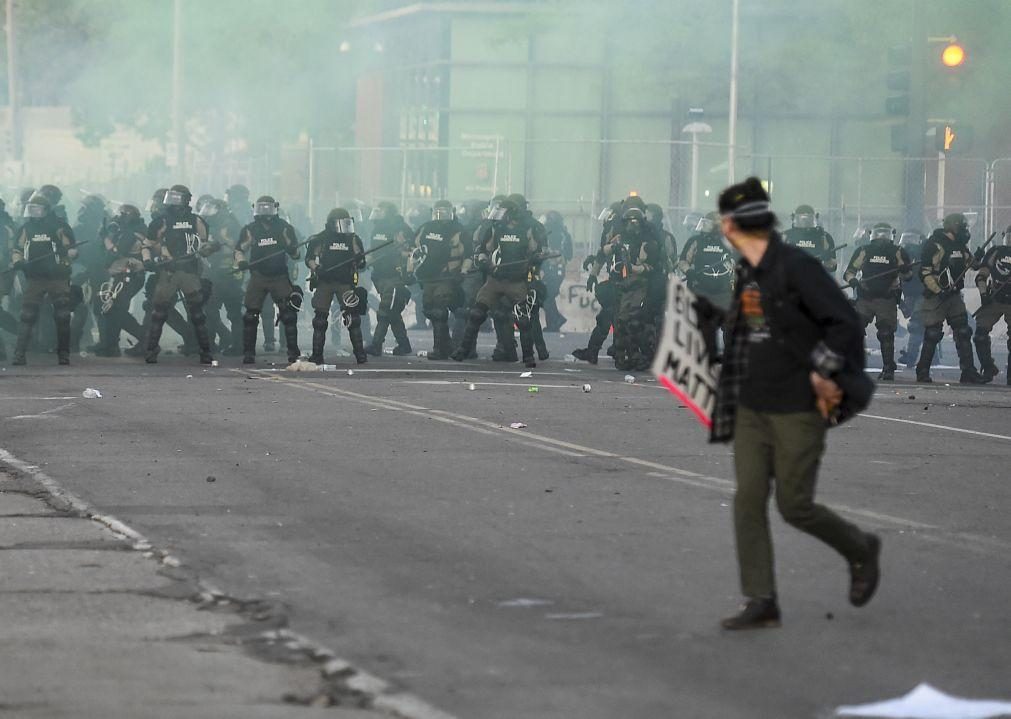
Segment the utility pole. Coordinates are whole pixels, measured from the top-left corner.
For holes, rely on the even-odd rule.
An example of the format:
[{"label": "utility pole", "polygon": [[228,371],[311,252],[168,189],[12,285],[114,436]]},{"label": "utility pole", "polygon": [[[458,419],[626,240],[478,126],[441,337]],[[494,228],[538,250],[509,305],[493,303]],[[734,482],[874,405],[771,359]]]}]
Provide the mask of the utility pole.
[{"label": "utility pole", "polygon": [[926,75],[929,62],[928,36],[922,0],[911,0],[911,49],[909,110],[906,128],[906,165],[904,179],[904,196],[906,208],[905,227],[921,228],[925,221],[924,213],[926,133]]},{"label": "utility pole", "polygon": [[739,0],[732,0],[731,58],[728,140],[728,182],[733,185],[735,178],[736,145],[738,92],[738,58],[739,36],[739,17],[740,5]]},{"label": "utility pole", "polygon": [[17,78],[16,23],[14,0],[6,0],[6,26],[9,104],[12,159],[20,163],[23,159],[23,135]]},{"label": "utility pole", "polygon": [[185,177],[185,162],[186,158],[181,109],[182,79],[182,49],[181,36],[182,14],[182,0],[174,0],[173,17],[173,50],[171,116],[172,124],[172,143],[168,153],[167,164],[175,167],[181,177]]}]

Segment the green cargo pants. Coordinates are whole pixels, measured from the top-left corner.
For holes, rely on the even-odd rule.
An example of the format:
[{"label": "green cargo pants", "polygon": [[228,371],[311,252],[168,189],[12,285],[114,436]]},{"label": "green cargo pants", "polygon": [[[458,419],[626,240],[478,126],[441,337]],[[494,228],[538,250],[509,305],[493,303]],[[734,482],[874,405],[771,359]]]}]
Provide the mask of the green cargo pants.
[{"label": "green cargo pants", "polygon": [[734,456],[737,485],[734,501],[734,522],[742,592],[748,598],[775,597],[773,555],[767,507],[772,481],[774,477],[776,504],[784,520],[789,524],[825,542],[849,561],[861,561],[868,551],[866,534],[825,507],[813,502],[818,469],[825,445],[826,423],[816,411],[778,414],[758,412],[738,405],[734,439]]}]

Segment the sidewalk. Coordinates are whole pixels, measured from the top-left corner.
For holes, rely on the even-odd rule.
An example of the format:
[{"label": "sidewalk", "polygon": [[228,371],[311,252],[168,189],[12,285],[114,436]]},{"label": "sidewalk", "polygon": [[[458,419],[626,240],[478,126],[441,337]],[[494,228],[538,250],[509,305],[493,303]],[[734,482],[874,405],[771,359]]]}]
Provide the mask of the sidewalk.
[{"label": "sidewalk", "polygon": [[260,602],[240,602],[206,591],[171,559],[79,512],[54,510],[61,502],[45,494],[33,480],[0,473],[0,711],[4,716],[89,719],[192,718],[222,719],[295,718],[380,719],[397,713],[355,707],[374,706],[378,680],[356,671],[340,660],[285,631],[283,608]]}]

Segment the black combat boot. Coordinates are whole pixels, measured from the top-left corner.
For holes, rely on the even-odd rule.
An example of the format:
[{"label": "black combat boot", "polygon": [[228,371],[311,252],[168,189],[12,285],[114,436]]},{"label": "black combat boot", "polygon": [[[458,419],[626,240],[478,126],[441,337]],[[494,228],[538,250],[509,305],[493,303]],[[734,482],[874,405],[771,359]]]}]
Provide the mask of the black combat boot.
[{"label": "black combat boot", "polygon": [[599,348],[586,347],[574,350],[572,353],[575,358],[589,363],[594,365],[598,364],[598,360]]},{"label": "black combat boot", "polygon": [[738,613],[721,621],[722,628],[731,631],[779,627],[781,623],[781,614],[775,597],[749,599]]},{"label": "black combat boot", "polygon": [[402,356],[412,354],[413,350],[405,326],[401,317],[397,316],[389,323],[394,337],[397,343],[396,347],[393,350],[393,355],[398,356]]},{"label": "black combat boot", "polygon": [[158,362],[158,355],[160,351],[160,339],[163,329],[165,321],[165,316],[158,313],[152,313],[148,331],[144,358],[146,363],[150,364],[154,364]]},{"label": "black combat boot", "polygon": [[191,312],[191,320],[193,324],[194,331],[199,349],[199,363],[208,365],[212,364],[213,360],[210,347],[210,339],[206,321],[201,310],[195,318]]},{"label": "black combat boot", "polygon": [[867,604],[873,596],[879,583],[880,575],[879,561],[881,549],[881,541],[879,537],[871,533],[867,533],[867,554],[860,562],[850,562],[850,571],[851,579],[849,595],[850,602],[853,606],[861,607]]},{"label": "black combat boot", "polygon": [[511,318],[506,316],[498,316],[494,318],[494,329],[497,340],[496,346],[492,354],[492,360],[499,362],[516,362],[518,359],[516,344],[513,333],[513,326]]},{"label": "black combat boot", "polygon": [[355,357],[357,364],[363,364],[367,362],[368,356],[365,350],[362,331],[359,317],[348,327],[349,339],[351,343],[354,357]]},{"label": "black combat boot", "polygon": [[453,353],[451,357],[454,361],[461,362],[468,358],[473,353],[476,346],[477,337],[480,330],[480,323],[470,320],[467,324],[465,328],[459,345]]},{"label": "black combat boot", "polygon": [[443,360],[450,359],[452,352],[452,342],[447,318],[440,320],[432,320],[433,334],[433,349],[428,355],[428,360]]},{"label": "black combat boot", "polygon": [[255,349],[260,321],[258,315],[254,316],[248,315],[243,318],[242,354],[244,364],[255,364]]},{"label": "black combat boot", "polygon": [[56,320],[56,330],[57,346],[58,364],[63,365],[70,365],[71,330],[71,321],[69,316],[64,318]]},{"label": "black combat boot", "polygon": [[990,338],[988,334],[978,334],[973,337],[973,340],[980,363],[980,373],[983,379],[988,382],[998,375],[999,371],[992,357],[992,350]]},{"label": "black combat boot", "polygon": [[34,328],[35,318],[27,319],[23,315],[18,329],[16,343],[13,355],[12,364],[18,366],[26,365],[26,353]]},{"label": "black combat boot", "polygon": [[312,353],[307,360],[318,365],[324,364],[324,350],[328,325],[327,313],[321,312],[317,312],[314,316],[312,323],[313,330]]},{"label": "black combat boot", "polygon": [[390,324],[389,320],[384,317],[379,317],[372,337],[372,341],[366,349],[366,353],[373,356],[382,356],[383,352],[383,344]]},{"label": "black combat boot", "polygon": [[536,348],[538,359],[542,361],[549,359],[549,353],[544,338],[539,315],[535,312],[530,319],[530,329],[532,336],[534,347]]},{"label": "black combat boot", "polygon": [[301,352],[298,346],[298,339],[297,314],[293,317],[289,317],[286,322],[283,322],[283,327],[285,342],[287,350],[287,357],[289,364],[298,360],[301,355]]},{"label": "black combat boot", "polygon": [[522,357],[524,365],[528,368],[532,368],[536,367],[536,362],[534,354],[534,340],[532,334],[532,330],[529,326],[520,330],[520,344],[522,352]]},{"label": "black combat boot", "polygon": [[953,332],[955,344],[961,370],[960,384],[984,384],[990,381],[979,374],[975,367],[971,335],[968,327],[955,329]]},{"label": "black combat boot", "polygon": [[879,334],[878,339],[880,344],[883,366],[881,373],[879,375],[879,380],[884,381],[894,381],[895,370],[897,368],[894,357],[894,334]]}]

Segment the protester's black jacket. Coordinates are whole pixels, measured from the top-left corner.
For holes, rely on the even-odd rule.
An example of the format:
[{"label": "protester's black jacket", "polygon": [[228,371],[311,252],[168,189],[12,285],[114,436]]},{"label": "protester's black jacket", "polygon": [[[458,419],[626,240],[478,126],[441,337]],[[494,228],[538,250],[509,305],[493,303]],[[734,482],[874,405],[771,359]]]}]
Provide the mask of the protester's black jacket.
[{"label": "protester's black jacket", "polygon": [[[835,422],[843,421],[865,407],[874,391],[864,372],[863,329],[857,313],[836,282],[817,259],[803,250],[785,244],[777,232],[773,232],[766,252],[757,268],[748,268],[743,257],[738,263],[734,300],[724,320],[728,331],[713,420],[711,440],[715,442],[729,441],[733,436],[733,425],[740,388],[747,376],[745,339],[746,333],[740,314],[744,277],[750,273],[757,278],[762,289],[761,305],[773,341],[783,346],[798,360],[804,374],[816,370],[837,380],[846,396]],[[702,301],[699,314],[715,322],[721,319]]]}]

